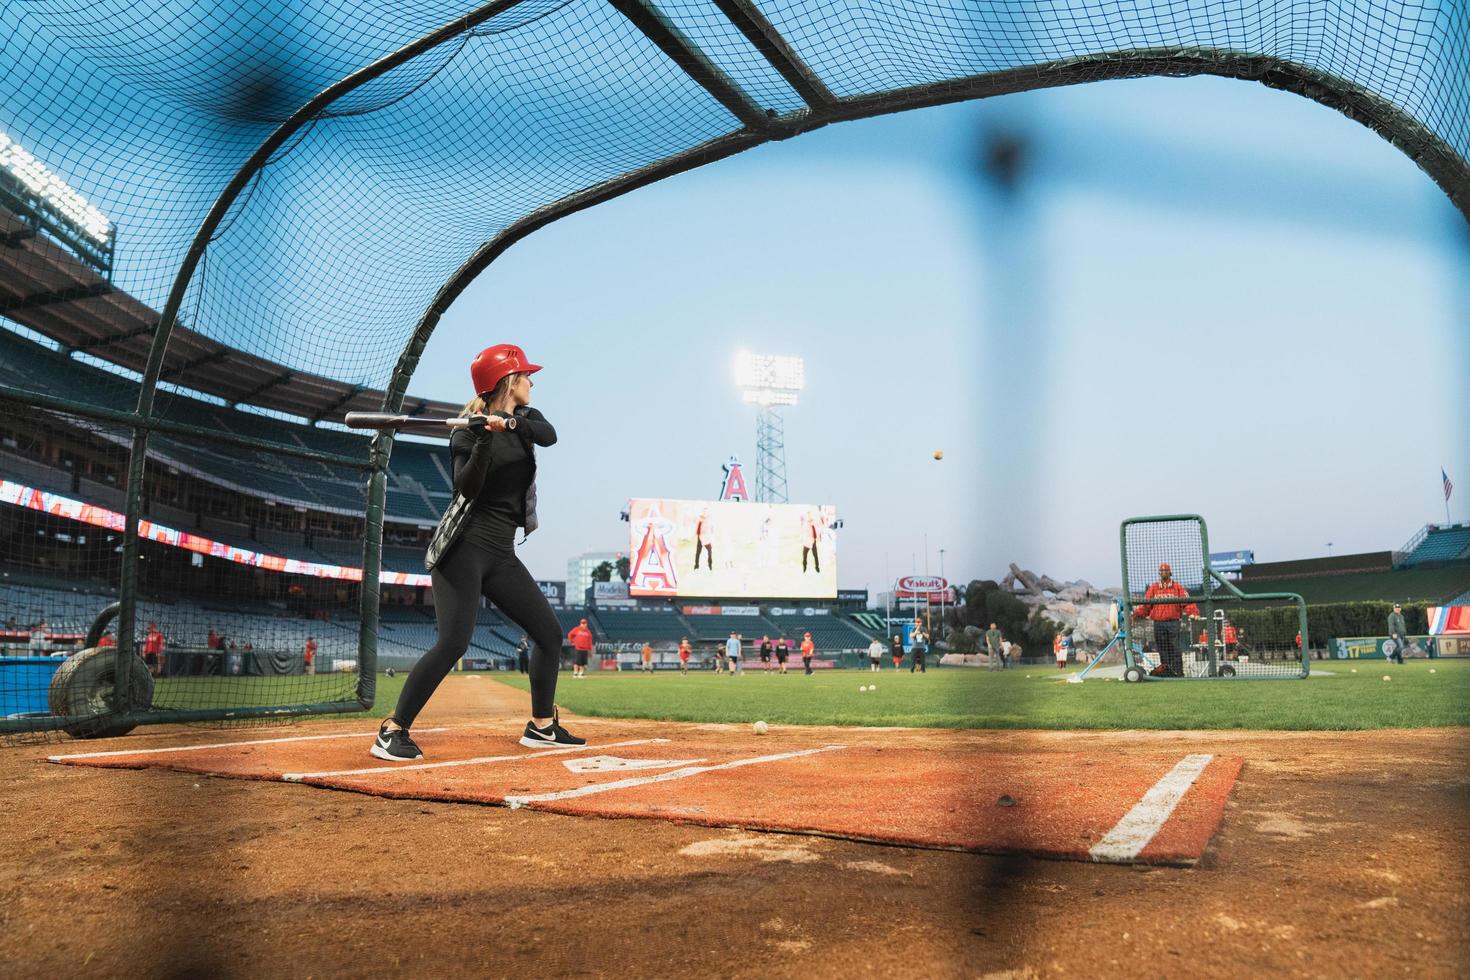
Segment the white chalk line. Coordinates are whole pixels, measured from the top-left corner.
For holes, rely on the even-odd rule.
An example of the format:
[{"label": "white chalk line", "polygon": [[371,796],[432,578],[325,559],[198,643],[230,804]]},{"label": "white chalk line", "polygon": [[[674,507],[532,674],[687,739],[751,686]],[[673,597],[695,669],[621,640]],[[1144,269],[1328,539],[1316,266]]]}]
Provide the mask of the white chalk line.
[{"label": "white chalk line", "polygon": [[[60,755],[47,757],[49,762],[61,762],[67,760],[196,751],[211,749],[345,738],[371,738],[376,736],[377,730],[363,733],[343,733],[320,735],[286,737],[232,742],[199,744],[181,746],[145,749],[136,749]],[[450,731],[448,728],[422,729],[422,733]]]},{"label": "white chalk line", "polygon": [[476,758],[439,762],[383,766],[345,770],[297,773],[287,773],[280,777],[283,781],[296,782],[308,779],[379,774],[529,760],[547,756],[554,756],[577,752],[669,742],[667,738],[650,738],[595,745],[574,746],[560,749],[532,749],[520,754]]},{"label": "white chalk line", "polygon": [[1143,797],[1088,853],[1094,862],[1128,863],[1134,860],[1159,832],[1189,789],[1213,759],[1211,754],[1193,754],[1185,757],[1148,790]]},{"label": "white chalk line", "polygon": [[670,772],[641,777],[635,777],[606,783],[586,785],[566,790],[540,794],[506,797],[506,802],[513,810],[531,803],[557,801],[649,784],[686,778],[708,772],[801,757],[846,748],[842,745],[828,745],[822,747],[772,755],[735,760],[731,762],[708,766],[692,766]]}]

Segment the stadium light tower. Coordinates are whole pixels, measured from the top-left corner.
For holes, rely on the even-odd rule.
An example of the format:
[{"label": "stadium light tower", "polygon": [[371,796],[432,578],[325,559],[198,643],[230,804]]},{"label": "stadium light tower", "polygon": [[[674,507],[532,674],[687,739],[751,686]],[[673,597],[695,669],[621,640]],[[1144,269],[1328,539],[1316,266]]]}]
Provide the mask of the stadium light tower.
[{"label": "stadium light tower", "polygon": [[784,424],[780,410],[783,406],[796,406],[798,393],[804,386],[804,363],[803,358],[753,354],[741,350],[736,358],[736,379],[745,403],[757,405],[757,460],[754,498],[758,501],[774,503],[788,503],[788,494],[784,450]]}]

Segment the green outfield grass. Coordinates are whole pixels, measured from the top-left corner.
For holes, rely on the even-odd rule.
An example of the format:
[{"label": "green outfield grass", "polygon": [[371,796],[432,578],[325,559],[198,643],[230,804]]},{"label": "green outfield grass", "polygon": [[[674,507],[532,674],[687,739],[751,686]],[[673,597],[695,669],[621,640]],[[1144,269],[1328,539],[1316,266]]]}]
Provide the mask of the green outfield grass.
[{"label": "green outfield grass", "polygon": [[[1091,678],[1081,685],[1058,682],[1056,670],[1019,668],[1004,672],[951,668],[918,675],[885,671],[876,675],[853,670],[766,676],[757,669],[742,676],[661,672],[652,675],[594,673],[577,682],[563,672],[556,699],[566,710],[594,716],[708,722],[944,727],[949,728],[1082,729],[1230,729],[1341,730],[1470,725],[1470,661],[1435,660],[1396,665],[1380,661],[1314,663],[1314,669],[1333,674],[1308,680],[1255,681],[1237,680],[1132,684]],[[501,673],[485,676],[527,690],[526,677]],[[858,686],[877,682],[877,692],[859,693]],[[381,685],[380,700],[389,692]]]}]

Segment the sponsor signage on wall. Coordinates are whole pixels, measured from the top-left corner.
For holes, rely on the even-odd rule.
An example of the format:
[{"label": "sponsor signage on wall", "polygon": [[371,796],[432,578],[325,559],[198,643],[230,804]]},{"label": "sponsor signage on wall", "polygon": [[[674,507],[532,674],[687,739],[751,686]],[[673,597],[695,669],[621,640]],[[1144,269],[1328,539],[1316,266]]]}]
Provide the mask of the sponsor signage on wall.
[{"label": "sponsor signage on wall", "polygon": [[949,584],[945,578],[938,576],[924,576],[913,575],[900,578],[896,584],[894,594],[896,598],[903,599],[916,598],[939,602],[941,596],[948,598],[950,594]]},{"label": "sponsor signage on wall", "polygon": [[838,602],[845,602],[860,603],[866,605],[869,600],[869,594],[867,589],[860,590],[838,590],[837,596]]},{"label": "sponsor signage on wall", "polygon": [[592,597],[595,604],[601,606],[617,607],[622,606],[633,606],[637,603],[630,597],[627,583],[620,581],[610,581],[608,582],[594,582],[592,586]]},{"label": "sponsor signage on wall", "polygon": [[1431,656],[1431,651],[1436,655],[1457,656],[1459,652],[1443,653],[1443,649],[1450,649],[1454,644],[1454,640],[1436,642],[1436,638],[1428,636],[1408,636],[1406,647],[1401,650],[1397,641],[1388,637],[1355,637],[1335,638],[1330,641],[1329,648],[1333,657],[1340,660],[1355,659],[1386,659],[1390,654],[1401,653],[1406,658]]},{"label": "sponsor signage on wall", "polygon": [[543,595],[547,598],[551,605],[559,607],[565,605],[566,587],[566,581],[537,580],[537,585]]},{"label": "sponsor signage on wall", "polygon": [[1254,550],[1238,550],[1225,552],[1209,553],[1210,565],[1214,570],[1222,572],[1233,572],[1241,570],[1245,566],[1254,564]]}]

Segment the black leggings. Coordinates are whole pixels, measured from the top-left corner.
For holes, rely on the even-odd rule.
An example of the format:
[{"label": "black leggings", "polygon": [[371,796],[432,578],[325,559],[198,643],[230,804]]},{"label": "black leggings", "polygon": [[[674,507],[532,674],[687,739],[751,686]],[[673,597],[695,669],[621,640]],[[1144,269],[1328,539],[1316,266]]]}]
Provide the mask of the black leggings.
[{"label": "black leggings", "polygon": [[493,602],[501,614],[526,633],[532,642],[529,664],[533,718],[549,718],[553,714],[561,640],[561,628],[548,602],[529,572],[514,554],[513,542],[515,527],[487,515],[475,514],[457,541],[431,572],[439,640],[413,667],[402,690],[393,718],[408,729],[432,694],[467,648],[475,626],[480,595]]}]

